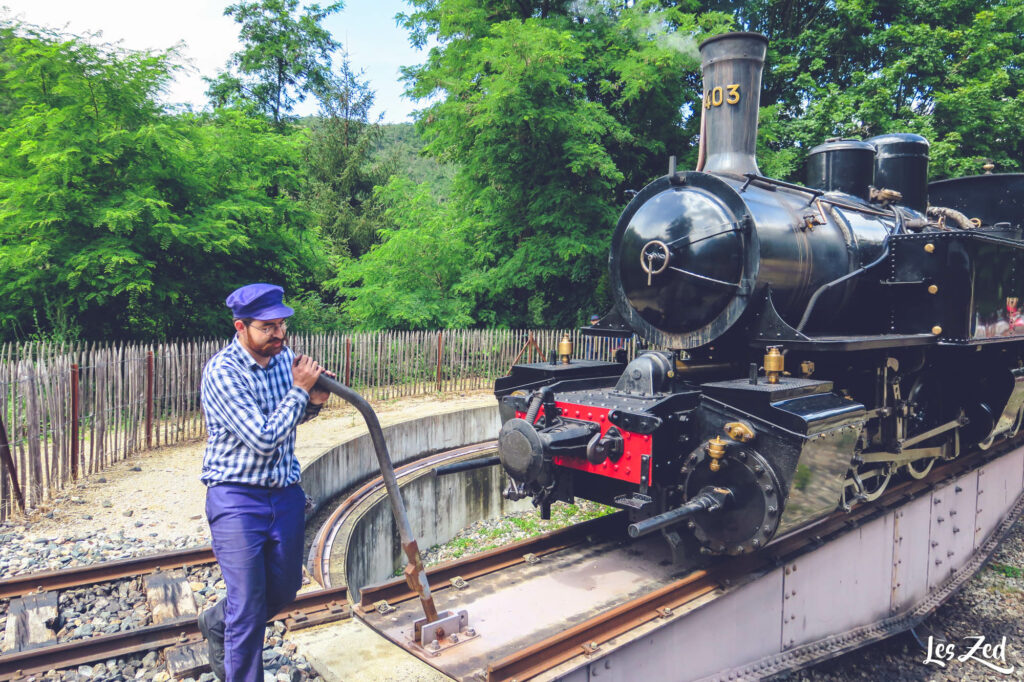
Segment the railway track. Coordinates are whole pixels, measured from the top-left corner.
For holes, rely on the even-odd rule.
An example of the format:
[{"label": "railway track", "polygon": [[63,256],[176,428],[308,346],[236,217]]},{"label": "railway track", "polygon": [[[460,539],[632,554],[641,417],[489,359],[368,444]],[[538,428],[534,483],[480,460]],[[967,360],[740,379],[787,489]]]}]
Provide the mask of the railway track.
[{"label": "railway track", "polygon": [[111,581],[123,578],[141,576],[160,571],[212,564],[216,561],[211,547],[207,545],[198,547],[122,560],[106,562],[72,568],[21,575],[0,580],[0,598],[22,597],[28,594],[87,586],[92,584]]},{"label": "railway track", "polygon": [[[213,562],[212,551],[206,559],[207,547],[185,552],[172,552],[133,560],[110,562],[71,571],[72,575],[61,578],[48,573],[0,581],[0,589],[14,596],[8,609],[8,640],[14,643],[14,650],[0,655],[0,680],[13,680],[54,669],[60,669],[165,648],[168,670],[172,677],[184,677],[207,666],[206,649],[196,622],[197,609],[185,574],[180,567]],[[144,581],[153,624],[123,632],[101,635],[59,643],[51,626],[58,617],[59,591],[114,581],[141,577]],[[350,617],[351,612],[345,586],[301,593],[290,606],[270,619],[283,621],[288,629],[294,630]],[[26,592],[28,584],[47,585],[48,590]]]},{"label": "railway track", "polygon": [[[445,672],[457,677],[476,675],[492,680],[522,680],[543,676],[582,656],[593,656],[618,638],[683,615],[765,573],[787,564],[838,537],[922,496],[1011,449],[1011,445],[974,454],[937,466],[924,478],[893,485],[875,502],[855,506],[850,512],[837,512],[799,530],[774,540],[762,552],[747,556],[710,560],[704,567],[662,569],[663,583],[617,603],[610,603],[525,645],[493,655],[486,662],[473,657]],[[458,604],[470,585],[506,586],[517,581],[521,573],[556,572],[562,556],[576,555],[595,561],[602,553],[623,545],[625,521],[619,513],[429,568],[427,572],[433,589],[452,604]],[[164,647],[180,649],[193,666],[205,664],[205,646],[201,646],[194,613],[173,612],[166,620],[137,630],[64,643],[35,644],[20,651],[0,655],[0,680],[10,680],[42,672]],[[133,559],[0,580],[0,597],[53,603],[57,591],[101,582],[144,576],[166,583],[176,571],[214,562],[209,546]],[[392,640],[407,647],[399,632],[415,612],[416,596],[403,580],[396,579],[362,589],[355,611],[359,618]],[[287,611],[274,616],[292,629],[343,619],[352,615],[347,587],[330,586],[301,595]],[[871,625],[862,632],[821,645],[812,652],[799,651],[751,676],[809,664],[913,626],[926,612]],[[323,578],[329,579],[331,547],[342,519],[379,491],[380,483],[372,480],[346,499],[331,516],[312,545]],[[418,474],[445,463],[474,457],[494,446],[483,444],[427,457],[398,470],[399,477]],[[1012,514],[1019,514],[1023,503],[1017,501]],[[999,538],[997,532],[989,542],[992,549]],[[1012,517],[1002,522],[1007,530]],[[154,613],[163,608],[151,603]],[[171,674],[184,675],[180,667]]]},{"label": "railway track", "polygon": [[[494,602],[493,593],[525,585],[539,576],[523,565],[549,554],[546,571],[564,573],[563,583],[581,580],[580,565],[595,565],[597,554],[621,551],[622,542],[607,542],[608,532],[618,527],[621,538],[624,520],[614,515],[511,546],[428,569],[430,581],[445,609],[466,606],[472,618],[491,618],[487,624],[475,630],[491,634],[492,646],[486,653],[455,647],[436,659],[409,645],[407,631],[416,612],[413,592],[399,579],[363,589],[356,612],[375,630],[455,678],[498,680],[557,679],[577,661],[593,658],[625,637],[639,636],[670,619],[678,619],[744,585],[782,567],[796,566],[802,557],[897,510],[1020,446],[1015,441],[995,450],[974,453],[934,467],[926,476],[893,485],[875,502],[857,505],[849,512],[836,512],[806,527],[777,538],[758,554],[716,559],[648,586],[640,594],[616,603],[603,603],[583,616],[544,629],[542,613],[536,612],[537,631],[525,635],[527,628],[512,629],[503,624],[516,612],[516,604]],[[753,679],[819,662],[917,625],[980,567],[1024,507],[1022,496],[967,565],[935,588],[923,606],[851,629],[842,635],[795,647],[736,676]],[[539,542],[546,543],[542,555],[535,550]],[[614,567],[603,575],[611,575],[621,569]],[[544,602],[535,595],[521,598]],[[651,574],[659,573],[652,561]],[[493,633],[495,625],[505,631]],[[478,587],[475,594],[467,585]]]},{"label": "railway track", "polygon": [[[334,552],[335,544],[347,518],[373,496],[383,492],[384,484],[382,478],[378,477],[371,480],[356,490],[339,505],[323,523],[312,543],[307,564],[314,579],[325,587],[330,587],[333,581],[330,566]],[[406,480],[442,465],[474,458],[481,453],[495,450],[497,441],[488,441],[430,455],[397,468],[394,472],[398,478]]]},{"label": "railway track", "polygon": [[[215,564],[216,560],[211,546],[198,547],[66,569],[14,576],[0,581],[0,599],[11,599],[8,609],[8,634],[4,639],[8,650],[0,654],[0,681],[12,680],[39,673],[159,649],[168,649],[168,673],[177,678],[207,666],[206,653],[196,621],[197,610],[183,569]],[[137,579],[143,581],[154,623],[131,631],[101,635],[59,643],[52,625],[59,619],[60,592],[120,581]],[[288,629],[293,630],[347,618],[351,615],[347,586],[330,586],[329,572],[315,576],[324,588],[298,595],[294,603],[270,620],[282,620]],[[438,465],[472,457],[481,451],[493,450],[494,442],[434,454],[400,468],[399,475],[407,475],[428,470]],[[333,528],[335,520],[383,487],[379,477],[364,485],[338,507],[323,528]],[[330,552],[333,534],[321,533],[312,550]]]}]

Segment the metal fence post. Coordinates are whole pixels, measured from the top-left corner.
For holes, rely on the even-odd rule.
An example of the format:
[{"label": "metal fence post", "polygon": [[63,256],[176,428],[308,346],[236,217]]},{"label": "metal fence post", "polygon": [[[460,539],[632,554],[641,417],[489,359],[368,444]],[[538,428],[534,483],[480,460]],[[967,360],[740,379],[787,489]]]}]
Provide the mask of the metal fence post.
[{"label": "metal fence post", "polygon": [[154,358],[152,350],[148,350],[146,358],[146,447],[149,450],[152,446],[153,421],[154,403]]},{"label": "metal fence post", "polygon": [[70,466],[72,480],[77,480],[79,471],[79,421],[80,405],[79,366],[76,362],[71,365],[71,396],[70,455],[71,459]]}]

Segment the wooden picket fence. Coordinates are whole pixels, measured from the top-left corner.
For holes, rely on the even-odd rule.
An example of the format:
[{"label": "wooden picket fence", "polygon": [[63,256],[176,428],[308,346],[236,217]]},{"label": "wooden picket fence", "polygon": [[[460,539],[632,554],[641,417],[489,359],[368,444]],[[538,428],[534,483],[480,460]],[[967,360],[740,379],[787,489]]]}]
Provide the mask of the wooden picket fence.
[{"label": "wooden picket fence", "polygon": [[[17,510],[34,509],[83,476],[97,473],[114,463],[146,449],[198,439],[204,436],[199,390],[202,369],[207,360],[227,343],[222,339],[202,339],[160,344],[8,344],[0,347],[0,522]],[[443,395],[492,387],[495,379],[506,374],[514,362],[546,361],[566,330],[443,330],[414,332],[390,331],[351,334],[291,335],[288,344],[296,351],[314,357],[369,400],[388,400],[421,395]],[[621,340],[582,337],[577,330],[570,331],[578,356],[609,360]],[[629,358],[636,352],[631,341],[626,348]]]}]

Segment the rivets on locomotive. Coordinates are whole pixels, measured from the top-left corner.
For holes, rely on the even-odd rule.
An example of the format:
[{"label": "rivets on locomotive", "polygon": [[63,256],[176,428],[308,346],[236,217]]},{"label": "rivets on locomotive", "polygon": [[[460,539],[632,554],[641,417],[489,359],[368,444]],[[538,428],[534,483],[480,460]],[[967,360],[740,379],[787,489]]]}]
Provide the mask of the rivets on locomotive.
[{"label": "rivets on locomotive", "polygon": [[932,334],[937,336],[941,334],[942,332],[942,327],[938,325],[936,325],[932,327],[931,332]]},{"label": "rivets on locomotive", "polygon": [[930,284],[927,289],[928,293],[933,295],[938,293],[938,286],[934,284]]}]

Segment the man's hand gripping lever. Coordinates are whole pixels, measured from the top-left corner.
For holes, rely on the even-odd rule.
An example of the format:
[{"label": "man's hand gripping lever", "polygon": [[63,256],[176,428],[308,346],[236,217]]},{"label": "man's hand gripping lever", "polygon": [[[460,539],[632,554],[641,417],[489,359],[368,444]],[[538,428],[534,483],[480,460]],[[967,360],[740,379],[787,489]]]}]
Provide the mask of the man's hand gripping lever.
[{"label": "man's hand gripping lever", "polygon": [[315,405],[322,405],[329,396],[329,390],[318,383],[319,379],[324,375],[331,378],[335,377],[334,373],[327,371],[318,363],[309,356],[299,354],[295,356],[292,369],[293,379],[293,384],[307,391],[310,396],[310,402]]}]

